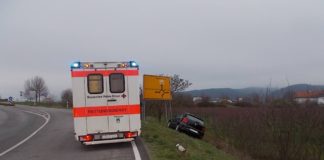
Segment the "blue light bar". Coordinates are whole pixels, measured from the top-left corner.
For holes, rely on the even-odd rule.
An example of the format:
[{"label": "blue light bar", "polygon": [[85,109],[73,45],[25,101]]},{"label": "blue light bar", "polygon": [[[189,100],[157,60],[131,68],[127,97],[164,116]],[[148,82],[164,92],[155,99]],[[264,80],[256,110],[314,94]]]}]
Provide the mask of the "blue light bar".
[{"label": "blue light bar", "polygon": [[130,67],[138,67],[138,64],[134,61],[130,61]]},{"label": "blue light bar", "polygon": [[71,64],[71,68],[81,68],[81,63],[79,62],[75,62]]}]

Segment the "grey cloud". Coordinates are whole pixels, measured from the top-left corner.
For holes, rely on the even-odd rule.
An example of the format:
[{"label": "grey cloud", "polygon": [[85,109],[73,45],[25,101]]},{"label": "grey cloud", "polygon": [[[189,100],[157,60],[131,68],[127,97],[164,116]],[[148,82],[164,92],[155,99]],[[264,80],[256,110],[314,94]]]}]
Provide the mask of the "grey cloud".
[{"label": "grey cloud", "polygon": [[141,73],[156,74],[178,74],[194,83],[192,89],[216,87],[233,87],[264,86],[268,84],[270,77],[277,86],[286,86],[285,76],[293,83],[305,83],[323,84],[324,76],[320,74],[323,68],[324,48],[324,2],[320,0],[247,0],[243,1],[231,0],[177,0],[156,1],[142,0],[138,1],[68,0],[58,0],[54,1],[34,0],[25,1],[15,0],[5,0],[0,2],[0,68],[2,75],[7,75],[0,80],[0,92],[1,96],[17,95],[22,88],[24,80],[32,76],[37,75],[44,77],[52,93],[58,95],[61,90],[70,87],[69,64],[75,60],[88,61],[138,60],[141,66]]}]

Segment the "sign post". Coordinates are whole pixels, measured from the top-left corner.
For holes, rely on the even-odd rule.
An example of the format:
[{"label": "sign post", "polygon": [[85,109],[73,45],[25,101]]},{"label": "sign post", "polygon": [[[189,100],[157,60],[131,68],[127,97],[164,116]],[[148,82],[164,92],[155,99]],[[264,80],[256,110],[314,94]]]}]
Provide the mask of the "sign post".
[{"label": "sign post", "polygon": [[8,101],[10,105],[14,105],[13,99],[14,98],[10,96],[8,99]]},{"label": "sign post", "polygon": [[8,100],[10,103],[13,102],[13,97],[10,96],[8,99]]}]

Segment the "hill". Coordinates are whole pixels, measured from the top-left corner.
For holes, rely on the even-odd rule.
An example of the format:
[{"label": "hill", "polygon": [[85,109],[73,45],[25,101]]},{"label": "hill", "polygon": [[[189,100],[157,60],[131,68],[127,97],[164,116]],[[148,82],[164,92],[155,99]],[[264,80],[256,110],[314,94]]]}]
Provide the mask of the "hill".
[{"label": "hill", "polygon": [[297,84],[293,85],[279,89],[280,90],[276,90],[271,93],[274,97],[280,97],[284,96],[285,93],[290,92],[307,91],[313,91],[320,90],[324,90],[324,85],[318,85],[302,84]]},{"label": "hill", "polygon": [[253,87],[249,87],[249,88],[238,89],[226,88],[217,88],[207,89],[195,90],[184,92],[191,95],[194,97],[199,96],[208,96],[212,98],[218,98],[223,97],[225,96],[230,98],[233,99],[240,97],[244,97],[249,96],[252,94],[263,94],[266,92],[266,88]]},{"label": "hill", "polygon": [[[261,96],[263,96],[266,94],[267,88],[257,87],[249,87],[247,88],[240,89],[224,88],[218,88],[206,89],[196,90],[186,91],[185,93],[192,95],[193,97],[200,96],[208,96],[212,98],[220,98],[226,96],[232,99],[234,99],[240,97],[247,97],[252,95],[253,94],[257,94]],[[324,85],[320,85],[300,84],[296,84],[290,86],[278,89],[276,88],[271,88],[271,95],[275,97],[282,97],[285,93],[290,92],[302,91],[311,90],[311,91],[318,90],[324,90]]]}]

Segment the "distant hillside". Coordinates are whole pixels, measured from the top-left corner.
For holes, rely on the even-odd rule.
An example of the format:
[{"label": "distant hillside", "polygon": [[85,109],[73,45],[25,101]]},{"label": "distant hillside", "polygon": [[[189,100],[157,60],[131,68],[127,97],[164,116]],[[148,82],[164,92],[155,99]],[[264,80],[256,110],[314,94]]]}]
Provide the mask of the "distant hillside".
[{"label": "distant hillside", "polygon": [[240,89],[222,88],[216,88],[210,89],[194,90],[185,92],[195,97],[198,96],[207,96],[213,98],[218,98],[226,96],[232,99],[234,99],[240,97],[244,97],[249,96],[256,93],[259,94],[264,94],[266,90],[265,88],[251,87],[247,88]]},{"label": "distant hillside", "polygon": [[285,93],[290,92],[305,91],[309,91],[324,90],[324,85],[318,85],[302,84],[295,84],[297,85],[292,85],[288,87],[282,88],[271,93],[275,97],[282,97]]},{"label": "distant hillside", "polygon": [[[263,97],[266,93],[267,88],[257,87],[250,87],[248,88],[239,89],[225,88],[217,88],[207,89],[195,90],[184,92],[191,95],[195,97],[198,96],[207,96],[213,98],[220,98],[226,96],[232,99],[234,99],[238,97],[245,97],[250,96],[253,94],[258,94]],[[297,85],[292,85],[288,87],[280,88],[282,89],[271,88],[271,95],[275,97],[282,97],[285,93],[293,91],[294,92],[298,91],[313,90],[324,90],[324,85],[319,85],[299,84],[295,84]]]}]

